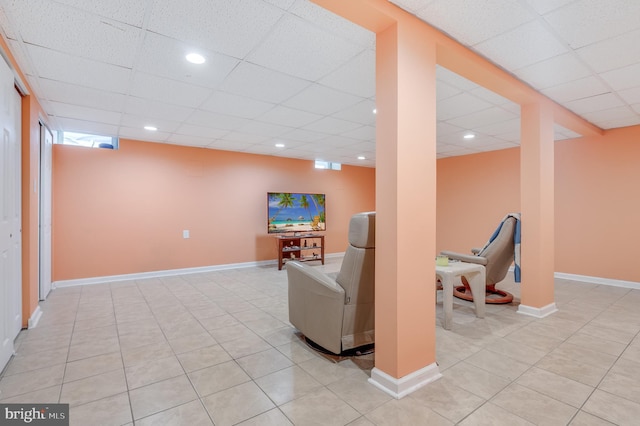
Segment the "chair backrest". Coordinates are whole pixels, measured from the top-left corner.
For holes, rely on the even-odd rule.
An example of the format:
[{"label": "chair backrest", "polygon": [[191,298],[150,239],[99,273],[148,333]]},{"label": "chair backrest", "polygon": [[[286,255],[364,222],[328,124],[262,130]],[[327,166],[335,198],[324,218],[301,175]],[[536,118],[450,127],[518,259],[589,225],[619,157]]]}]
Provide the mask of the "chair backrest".
[{"label": "chair backrest", "polygon": [[516,220],[514,217],[508,217],[502,224],[497,236],[485,247],[477,255],[488,259],[486,267],[486,284],[496,284],[504,279],[514,259],[514,235]]},{"label": "chair backrest", "polygon": [[374,299],[375,255],[375,212],[356,213],[351,219],[349,225],[349,245],[346,250],[341,268],[335,280],[345,289],[345,301],[346,305],[373,303]]}]

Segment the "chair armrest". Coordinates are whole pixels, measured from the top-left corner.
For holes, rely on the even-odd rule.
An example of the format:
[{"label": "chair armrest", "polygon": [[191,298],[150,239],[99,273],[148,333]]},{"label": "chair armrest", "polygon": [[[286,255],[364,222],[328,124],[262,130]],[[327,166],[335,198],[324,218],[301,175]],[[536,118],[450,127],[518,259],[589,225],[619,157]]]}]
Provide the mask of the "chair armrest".
[{"label": "chair armrest", "polygon": [[488,262],[487,258],[478,256],[458,253],[454,252],[446,251],[442,251],[441,254],[447,256],[451,259],[458,260],[464,262],[478,264],[486,266]]},{"label": "chair armrest", "polygon": [[286,264],[288,280],[288,290],[289,322],[306,336],[324,348],[336,353],[341,353],[342,325],[343,321],[345,297],[345,291],[334,279],[315,268],[295,261],[291,261]]},{"label": "chair armrest", "polygon": [[345,290],[337,283],[333,277],[320,271],[316,268],[310,267],[299,262],[291,261],[286,263],[289,287],[298,287],[302,288],[306,291],[317,295],[334,299],[340,299],[344,304]]}]

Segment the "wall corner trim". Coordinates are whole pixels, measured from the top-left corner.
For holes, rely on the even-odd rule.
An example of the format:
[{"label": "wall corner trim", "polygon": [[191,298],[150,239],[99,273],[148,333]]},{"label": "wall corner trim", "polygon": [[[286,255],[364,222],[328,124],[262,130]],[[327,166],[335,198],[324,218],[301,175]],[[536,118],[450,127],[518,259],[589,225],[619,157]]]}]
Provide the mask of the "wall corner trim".
[{"label": "wall corner trim", "polygon": [[28,321],[28,329],[31,329],[36,327],[43,313],[43,312],[40,307],[40,305],[38,305],[32,314]]},{"label": "wall corner trim", "polygon": [[401,378],[397,378],[393,377],[379,369],[374,367],[371,372],[371,376],[368,380],[369,383],[396,399],[400,399],[405,396],[442,377],[442,376],[436,363],[433,363],[423,368],[413,372]]},{"label": "wall corner trim", "polygon": [[520,304],[518,307],[517,313],[530,316],[537,318],[543,318],[552,314],[558,311],[555,303],[552,303],[540,308]]}]

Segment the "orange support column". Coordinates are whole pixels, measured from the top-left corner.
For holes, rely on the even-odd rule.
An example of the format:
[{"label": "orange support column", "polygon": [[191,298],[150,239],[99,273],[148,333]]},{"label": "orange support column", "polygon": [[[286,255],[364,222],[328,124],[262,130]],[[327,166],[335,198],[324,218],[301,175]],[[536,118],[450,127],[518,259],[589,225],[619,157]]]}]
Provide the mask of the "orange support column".
[{"label": "orange support column", "polygon": [[376,85],[377,128],[376,139],[376,209],[377,213],[376,246],[376,364],[371,374],[370,382],[393,396],[399,398],[441,376],[435,361],[435,269],[436,191],[436,104],[435,87],[436,54],[435,43],[416,26],[398,23],[377,34]]},{"label": "orange support column", "polygon": [[436,195],[436,32],[418,19],[385,0],[312,0],[318,4],[376,33],[376,212],[376,358],[369,382],[399,399],[441,376],[435,358],[435,275]]},{"label": "orange support column", "polygon": [[521,106],[521,210],[522,217],[521,262],[522,274],[521,303],[517,312],[541,318],[557,311],[554,299],[554,152],[553,107],[544,103],[532,103]]}]

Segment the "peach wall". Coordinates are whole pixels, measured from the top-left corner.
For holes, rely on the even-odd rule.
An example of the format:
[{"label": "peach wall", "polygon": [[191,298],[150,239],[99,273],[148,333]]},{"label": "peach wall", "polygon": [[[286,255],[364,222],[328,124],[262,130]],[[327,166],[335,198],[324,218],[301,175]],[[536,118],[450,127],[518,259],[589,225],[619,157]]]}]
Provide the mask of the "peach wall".
[{"label": "peach wall", "polygon": [[[267,234],[267,191],[325,193],[327,210],[326,253],[344,252],[347,242],[347,227],[350,216],[356,212],[373,210],[375,206],[375,169],[345,166],[339,171],[314,169],[312,161],[308,161],[127,140],[120,140],[120,150],[93,149],[60,145],[54,145],[53,168],[53,281],[277,259],[276,238]],[[183,239],[181,231],[189,229],[190,239]]]},{"label": "peach wall", "polygon": [[[639,231],[638,216],[640,201],[636,195],[640,180],[638,161],[640,157],[640,126],[607,131],[603,137],[587,137],[555,142],[555,271],[611,279],[640,282],[640,270],[637,266],[636,254]],[[468,252],[470,248],[483,245],[506,212],[519,211],[520,150],[516,148],[479,154],[448,158],[438,160],[437,229],[437,250],[452,250]]]},{"label": "peach wall", "polygon": [[469,253],[472,247],[482,247],[506,213],[520,211],[520,149],[514,148],[471,155],[445,158],[437,160],[437,230],[436,247],[437,251],[448,250]]},{"label": "peach wall", "polygon": [[556,168],[555,172],[556,204],[556,271],[575,274],[640,282],[640,270],[637,257],[640,231],[640,200],[638,196],[640,184],[640,126],[609,130],[604,137],[575,139],[556,143]]}]

